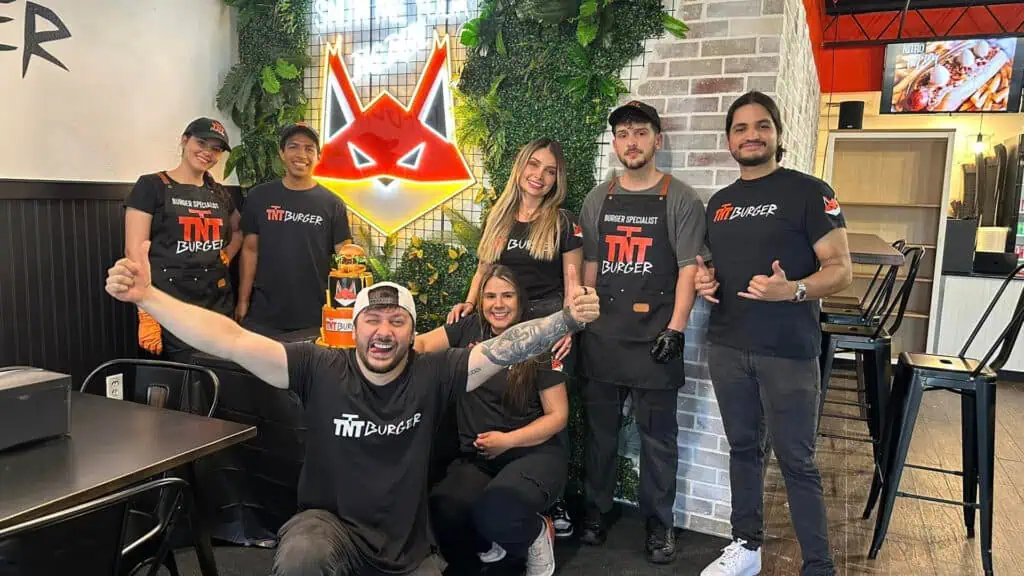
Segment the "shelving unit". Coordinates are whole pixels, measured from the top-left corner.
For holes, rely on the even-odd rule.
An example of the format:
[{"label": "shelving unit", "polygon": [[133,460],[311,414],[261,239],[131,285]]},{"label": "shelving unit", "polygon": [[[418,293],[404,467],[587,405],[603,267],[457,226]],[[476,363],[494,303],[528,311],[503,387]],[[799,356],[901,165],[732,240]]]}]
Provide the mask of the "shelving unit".
[{"label": "shelving unit", "polygon": [[[925,247],[925,252],[902,325],[893,342],[894,359],[901,351],[921,352],[933,351],[938,300],[937,280],[940,276],[941,262],[953,159],[955,130],[882,131],[874,130],[832,130],[828,135],[824,177],[835,190],[850,232],[875,234],[890,243],[902,238],[909,245]],[[854,283],[842,294],[858,297],[864,293],[876,270],[876,266],[854,265]],[[905,275],[904,271],[897,279],[896,290],[901,289]]]}]

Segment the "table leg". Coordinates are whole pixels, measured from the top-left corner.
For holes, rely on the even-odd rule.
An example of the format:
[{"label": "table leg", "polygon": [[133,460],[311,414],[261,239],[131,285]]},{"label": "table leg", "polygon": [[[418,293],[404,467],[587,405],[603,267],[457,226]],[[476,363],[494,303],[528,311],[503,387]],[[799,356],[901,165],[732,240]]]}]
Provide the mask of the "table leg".
[{"label": "table leg", "polygon": [[195,461],[187,465],[188,481],[192,489],[194,503],[192,513],[193,522],[191,527],[193,533],[195,550],[198,558],[200,573],[204,576],[219,576],[213,550],[212,541],[206,519],[201,508],[202,496],[196,480]]}]

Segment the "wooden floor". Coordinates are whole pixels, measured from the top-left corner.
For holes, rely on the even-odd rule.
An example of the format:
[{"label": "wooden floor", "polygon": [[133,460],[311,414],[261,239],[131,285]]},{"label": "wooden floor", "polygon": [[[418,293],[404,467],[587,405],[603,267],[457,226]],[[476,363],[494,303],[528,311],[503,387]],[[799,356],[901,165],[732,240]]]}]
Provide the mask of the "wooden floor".
[{"label": "wooden floor", "polygon": [[[817,458],[822,476],[837,574],[963,575],[982,574],[978,538],[967,540],[961,508],[906,498],[897,498],[887,537],[876,560],[867,559],[876,515],[865,521],[861,517],[870,485],[872,470],[870,444],[818,437]],[[1021,543],[1024,532],[1024,384],[1000,383],[997,396],[995,496],[993,547],[994,570],[997,575],[1024,574],[1024,548]],[[925,393],[908,458],[909,463],[957,470],[961,469],[960,416],[959,396],[937,391]],[[801,554],[790,521],[784,484],[776,462],[771,462],[766,479],[765,510],[767,537],[762,575],[799,574]],[[905,468],[900,490],[960,501],[962,487],[958,477]],[[866,435],[866,424],[858,421],[825,418],[822,429],[851,436]],[[827,397],[842,400],[856,400],[855,393],[832,390]],[[841,413],[857,408],[828,404],[825,412]],[[834,379],[836,386],[853,386],[855,381]]]}]

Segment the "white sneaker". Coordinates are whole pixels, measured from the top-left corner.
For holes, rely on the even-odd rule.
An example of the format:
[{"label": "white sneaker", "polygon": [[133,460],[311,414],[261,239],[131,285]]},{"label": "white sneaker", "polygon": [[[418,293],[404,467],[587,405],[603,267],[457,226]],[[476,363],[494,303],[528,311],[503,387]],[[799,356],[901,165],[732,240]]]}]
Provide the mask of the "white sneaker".
[{"label": "white sneaker", "polygon": [[497,543],[492,542],[492,546],[487,552],[479,553],[478,554],[480,561],[485,564],[489,564],[498,562],[505,558],[507,551]]},{"label": "white sneaker", "polygon": [[700,576],[755,576],[761,573],[761,550],[750,550],[744,546],[745,540],[736,540],[723,549],[722,555],[703,570]]},{"label": "white sneaker", "polygon": [[555,560],[553,547],[554,541],[554,529],[551,520],[545,516],[541,516],[543,523],[542,531],[530,546],[527,559],[526,576],[552,576],[555,571]]}]

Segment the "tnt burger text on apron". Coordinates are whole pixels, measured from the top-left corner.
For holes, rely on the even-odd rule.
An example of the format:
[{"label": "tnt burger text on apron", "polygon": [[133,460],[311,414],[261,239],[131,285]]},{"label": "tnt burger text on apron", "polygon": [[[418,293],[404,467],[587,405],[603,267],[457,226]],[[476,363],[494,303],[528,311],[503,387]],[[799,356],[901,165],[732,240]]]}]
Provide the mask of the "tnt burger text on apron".
[{"label": "tnt burger text on apron", "polygon": [[678,267],[668,230],[666,197],[671,178],[665,174],[658,194],[617,194],[618,180],[613,180],[603,204],[598,223],[599,268],[596,287],[600,298],[601,314],[597,320],[588,325],[582,339],[582,373],[590,380],[645,389],[677,388],[683,384],[683,361],[657,364],[650,355],[651,348],[659,333],[666,328],[672,317]]},{"label": "tnt burger text on apron", "polygon": [[[231,286],[227,258],[223,251],[231,240],[230,216],[233,209],[229,200],[216,196],[207,187],[182,184],[172,181],[164,171],[159,176],[164,186],[164,203],[153,217],[151,232],[151,245],[149,255],[153,285],[159,289],[180,300],[206,309],[230,316],[234,308],[234,298]],[[160,332],[155,340],[151,332],[156,323],[140,310],[140,346],[157,355],[162,351],[172,354],[189,348],[186,344],[165,330]]]}]

